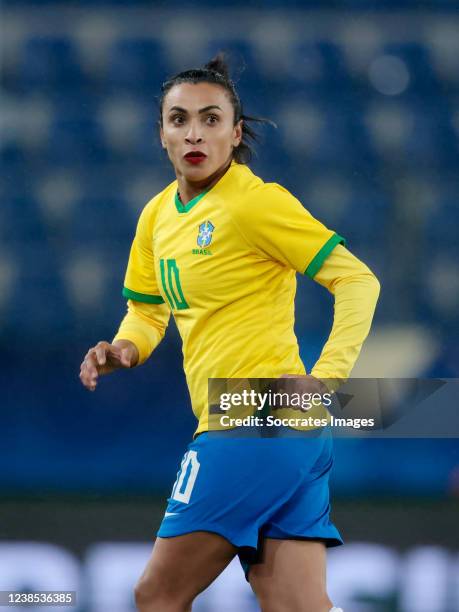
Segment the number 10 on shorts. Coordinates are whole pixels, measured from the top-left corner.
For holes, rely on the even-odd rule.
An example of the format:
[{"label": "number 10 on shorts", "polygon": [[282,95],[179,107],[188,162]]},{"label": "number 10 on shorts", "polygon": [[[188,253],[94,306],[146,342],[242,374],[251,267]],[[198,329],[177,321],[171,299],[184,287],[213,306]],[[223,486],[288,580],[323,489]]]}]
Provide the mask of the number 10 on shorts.
[{"label": "number 10 on shorts", "polygon": [[197,458],[197,452],[193,450],[189,450],[185,454],[172,491],[171,498],[177,501],[185,503],[189,503],[190,498],[196,479],[200,466],[200,464]]}]

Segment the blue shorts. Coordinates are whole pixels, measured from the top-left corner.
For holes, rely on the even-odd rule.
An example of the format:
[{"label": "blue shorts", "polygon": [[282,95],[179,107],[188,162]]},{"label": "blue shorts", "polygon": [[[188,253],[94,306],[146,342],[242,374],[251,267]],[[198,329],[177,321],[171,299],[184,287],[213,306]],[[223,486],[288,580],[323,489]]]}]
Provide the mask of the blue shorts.
[{"label": "blue shorts", "polygon": [[333,460],[332,436],[328,428],[307,433],[291,431],[287,436],[268,438],[235,436],[234,431],[202,433],[188,445],[161,524],[157,535],[166,538],[197,531],[207,531],[220,534],[238,548],[238,554],[247,576],[250,564],[262,562],[262,547],[264,538],[320,540],[328,547],[337,546],[343,543],[340,534],[330,520],[329,488],[328,483]]}]

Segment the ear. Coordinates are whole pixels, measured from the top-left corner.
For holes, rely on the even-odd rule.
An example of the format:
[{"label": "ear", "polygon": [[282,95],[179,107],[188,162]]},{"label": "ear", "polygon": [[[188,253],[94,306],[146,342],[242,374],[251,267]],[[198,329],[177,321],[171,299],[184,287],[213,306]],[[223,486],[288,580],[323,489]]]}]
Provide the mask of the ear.
[{"label": "ear", "polygon": [[233,146],[236,147],[241,143],[242,137],[242,129],[243,121],[241,118],[234,127],[233,132]]},{"label": "ear", "polygon": [[160,138],[162,146],[165,150],[167,147],[166,142],[164,137],[164,133],[162,128],[161,126],[159,130],[160,132]]}]

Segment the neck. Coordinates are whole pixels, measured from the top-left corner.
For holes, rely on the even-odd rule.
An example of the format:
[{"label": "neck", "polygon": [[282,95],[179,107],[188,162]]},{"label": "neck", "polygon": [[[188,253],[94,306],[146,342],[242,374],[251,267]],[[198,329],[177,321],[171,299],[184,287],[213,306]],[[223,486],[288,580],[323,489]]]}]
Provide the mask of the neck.
[{"label": "neck", "polygon": [[183,205],[185,205],[191,200],[204,191],[208,190],[214,186],[227,171],[229,169],[232,160],[228,161],[213,174],[200,181],[193,182],[186,179],[184,175],[176,173],[178,185],[178,190],[180,195],[180,199]]}]

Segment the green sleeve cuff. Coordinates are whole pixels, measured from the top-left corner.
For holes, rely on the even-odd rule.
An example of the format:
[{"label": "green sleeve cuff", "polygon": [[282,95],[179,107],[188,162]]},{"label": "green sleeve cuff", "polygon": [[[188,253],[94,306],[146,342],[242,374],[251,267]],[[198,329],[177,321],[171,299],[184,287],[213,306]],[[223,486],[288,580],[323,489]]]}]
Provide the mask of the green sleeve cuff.
[{"label": "green sleeve cuff", "polygon": [[313,279],[322,266],[325,260],[334,248],[339,244],[346,245],[346,240],[342,237],[335,233],[322,247],[309,264],[304,273]]},{"label": "green sleeve cuff", "polygon": [[159,295],[152,295],[140,293],[129,289],[125,286],[122,291],[122,295],[126,298],[134,300],[140,302],[152,304],[160,304],[164,303],[164,299]]}]

